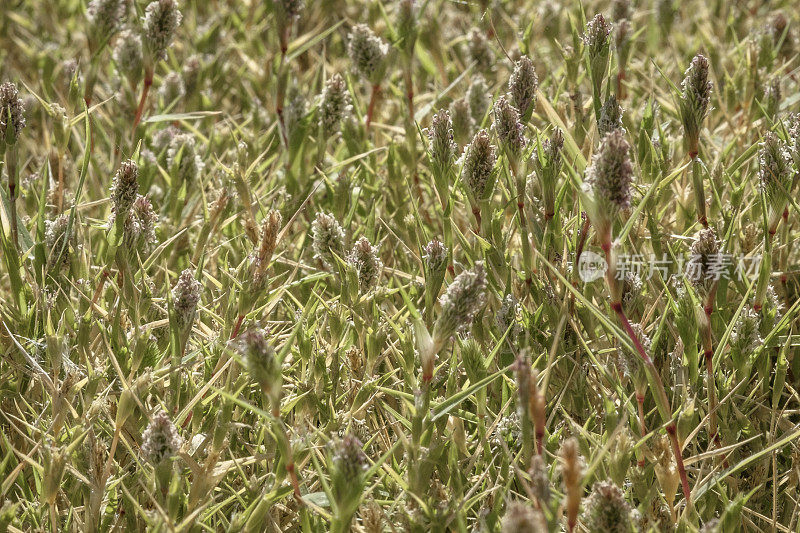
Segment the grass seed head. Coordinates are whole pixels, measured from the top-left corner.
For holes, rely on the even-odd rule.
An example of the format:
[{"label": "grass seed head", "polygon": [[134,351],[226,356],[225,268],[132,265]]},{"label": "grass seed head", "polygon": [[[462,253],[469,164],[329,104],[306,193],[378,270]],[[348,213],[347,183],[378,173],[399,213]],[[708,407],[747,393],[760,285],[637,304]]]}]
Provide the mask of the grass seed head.
[{"label": "grass seed head", "polygon": [[449,107],[449,112],[451,119],[454,138],[457,144],[456,153],[459,153],[458,148],[459,145],[464,145],[468,142],[472,135],[475,127],[475,122],[472,116],[469,103],[466,98],[459,98],[451,103]]},{"label": "grass seed head", "polygon": [[345,233],[341,226],[332,214],[318,213],[312,225],[313,248],[315,253],[315,257],[321,260],[325,266],[329,269],[335,270],[337,265],[336,260],[334,256],[344,259]]},{"label": "grass seed head", "polygon": [[19,135],[26,125],[25,112],[25,108],[16,85],[11,82],[5,82],[0,85],[0,141],[3,141],[7,144],[14,144]]},{"label": "grass seed head", "polygon": [[355,267],[358,276],[359,288],[362,293],[366,293],[373,289],[377,285],[383,266],[383,264],[378,255],[378,249],[372,245],[366,237],[361,237],[355,244],[348,258],[349,263]]},{"label": "grass seed head", "polygon": [[520,121],[520,116],[518,111],[509,101],[506,95],[501,95],[493,107],[493,125],[501,145],[506,150],[510,157],[518,158],[526,145],[526,141],[523,134],[524,128]]},{"label": "grass seed head", "polygon": [[538,88],[538,78],[532,60],[527,56],[523,56],[516,62],[508,84],[512,102],[523,118],[529,117],[532,110],[536,102],[536,92]]},{"label": "grass seed head", "polygon": [[682,86],[682,92],[680,104],[680,113],[685,135],[685,141],[690,157],[696,157],[698,148],[699,134],[710,107],[710,101],[713,84],[709,79],[709,61],[703,54],[697,54],[692,60],[686,71]]},{"label": "grass seed head", "polygon": [[147,5],[142,27],[143,37],[143,42],[148,53],[148,59],[153,63],[166,57],[166,51],[173,39],[182,19],[182,15],[175,0],[155,0]]},{"label": "grass seed head", "polygon": [[139,187],[138,180],[138,166],[135,161],[129,159],[122,162],[112,181],[111,193],[112,213],[112,218],[127,218],[130,209],[136,199]]},{"label": "grass seed head", "polygon": [[486,186],[491,182],[496,161],[496,151],[490,140],[487,130],[480,130],[473,138],[471,142],[466,148],[461,159],[462,168],[461,177],[469,192],[475,200],[481,200],[490,195],[492,191]]},{"label": "grass seed head", "polygon": [[89,28],[87,34],[91,43],[95,46],[102,44],[119,29],[119,25],[126,15],[127,7],[126,1],[122,0],[91,0],[87,7],[86,14],[89,24]]},{"label": "grass seed head", "polygon": [[610,481],[603,481],[594,483],[591,493],[584,502],[584,512],[582,516],[582,521],[589,531],[616,533],[629,533],[633,531],[633,524],[631,518],[631,509],[624,497],[622,490]]},{"label": "grass seed head", "polygon": [[329,138],[340,131],[342,121],[351,114],[352,110],[351,100],[346,83],[340,74],[336,73],[331,76],[327,81],[320,97],[318,121],[324,138]]},{"label": "grass seed head", "polygon": [[454,163],[458,148],[454,140],[454,132],[450,114],[447,110],[441,110],[433,116],[431,126],[427,129],[427,133],[430,143],[430,155],[432,164],[434,168],[434,172],[444,175],[451,169]]},{"label": "grass seed head", "polygon": [[542,512],[534,508],[529,502],[519,501],[512,501],[508,505],[505,515],[503,519],[502,528],[502,533],[546,533],[548,530],[547,523]]},{"label": "grass seed head", "polygon": [[194,320],[197,307],[200,300],[202,286],[200,282],[196,280],[191,269],[185,269],[181,274],[176,284],[172,290],[173,305],[174,309],[176,323],[180,331],[184,332],[190,329]]},{"label": "grass seed head", "polygon": [[459,330],[469,328],[476,315],[483,307],[486,301],[486,289],[487,285],[486,272],[482,262],[477,262],[472,269],[461,272],[452,282],[440,299],[441,308],[433,331],[434,345],[440,346]]},{"label": "grass seed head", "polygon": [[387,56],[389,52],[389,45],[379,37],[365,24],[356,24],[349,35],[348,53],[355,69],[363,78],[375,85],[379,85],[383,78],[387,67]]},{"label": "grass seed head", "polygon": [[155,414],[143,433],[142,438],[141,452],[144,458],[149,462],[155,466],[159,465],[176,454],[180,448],[183,442],[174,423],[164,411],[160,410]]}]

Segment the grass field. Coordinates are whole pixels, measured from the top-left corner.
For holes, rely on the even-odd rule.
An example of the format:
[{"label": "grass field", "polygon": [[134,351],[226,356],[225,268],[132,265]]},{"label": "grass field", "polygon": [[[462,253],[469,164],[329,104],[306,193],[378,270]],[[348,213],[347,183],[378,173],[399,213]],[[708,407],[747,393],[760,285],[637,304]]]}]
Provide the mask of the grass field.
[{"label": "grass field", "polygon": [[670,0],[558,2],[511,0],[3,0],[0,15],[0,531],[290,531],[661,532],[800,531],[800,282],[798,265],[800,153],[800,16],[793,1]]}]

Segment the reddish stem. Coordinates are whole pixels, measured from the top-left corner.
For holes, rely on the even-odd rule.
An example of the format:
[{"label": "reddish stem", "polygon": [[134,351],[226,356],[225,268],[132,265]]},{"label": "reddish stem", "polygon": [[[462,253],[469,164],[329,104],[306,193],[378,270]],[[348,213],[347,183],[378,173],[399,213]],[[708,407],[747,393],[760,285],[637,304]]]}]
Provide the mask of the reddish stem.
[{"label": "reddish stem", "polygon": [[149,91],[153,83],[153,79],[152,75],[145,76],[141,97],[137,109],[133,124],[133,130],[135,134],[136,128],[140,122],[144,109]]}]

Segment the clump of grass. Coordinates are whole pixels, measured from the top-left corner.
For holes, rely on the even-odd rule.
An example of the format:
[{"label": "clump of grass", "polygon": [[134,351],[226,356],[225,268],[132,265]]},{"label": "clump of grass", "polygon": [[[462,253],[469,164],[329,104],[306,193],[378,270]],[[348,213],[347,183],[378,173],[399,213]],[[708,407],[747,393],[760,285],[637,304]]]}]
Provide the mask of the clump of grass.
[{"label": "clump of grass", "polygon": [[0,529],[11,531],[795,531],[798,527],[798,304],[796,183],[800,174],[800,122],[797,112],[798,14],[788,0],[765,4],[659,0],[652,2],[482,2],[353,0],[230,2],[38,0],[5,4],[0,23],[0,410]]}]

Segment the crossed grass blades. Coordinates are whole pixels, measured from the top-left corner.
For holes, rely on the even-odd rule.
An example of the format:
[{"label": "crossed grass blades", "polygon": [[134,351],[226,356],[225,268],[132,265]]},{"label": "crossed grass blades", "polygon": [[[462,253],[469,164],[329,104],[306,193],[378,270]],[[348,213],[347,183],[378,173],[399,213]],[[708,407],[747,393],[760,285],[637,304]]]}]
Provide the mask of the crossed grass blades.
[{"label": "crossed grass blades", "polygon": [[[18,531],[797,531],[800,470],[797,237],[800,142],[797,11],[790,1],[501,2],[432,0],[360,1],[6,0],[0,18],[1,275],[0,280],[0,528]],[[605,277],[589,283],[578,276],[583,252],[606,259]],[[665,269],[631,272],[626,257],[656,258]],[[737,260],[761,260],[749,276],[737,271]]]}]

